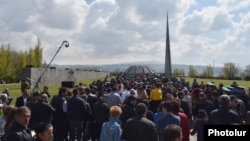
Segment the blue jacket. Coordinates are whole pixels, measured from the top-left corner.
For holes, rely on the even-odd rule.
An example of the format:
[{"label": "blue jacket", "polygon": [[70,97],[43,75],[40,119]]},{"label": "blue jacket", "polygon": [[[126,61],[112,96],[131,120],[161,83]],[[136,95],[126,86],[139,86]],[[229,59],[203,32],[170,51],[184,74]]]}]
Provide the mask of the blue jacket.
[{"label": "blue jacket", "polygon": [[100,140],[98,141],[121,141],[121,136],[122,132],[121,123],[118,118],[110,118],[108,122],[103,123],[101,131]]}]

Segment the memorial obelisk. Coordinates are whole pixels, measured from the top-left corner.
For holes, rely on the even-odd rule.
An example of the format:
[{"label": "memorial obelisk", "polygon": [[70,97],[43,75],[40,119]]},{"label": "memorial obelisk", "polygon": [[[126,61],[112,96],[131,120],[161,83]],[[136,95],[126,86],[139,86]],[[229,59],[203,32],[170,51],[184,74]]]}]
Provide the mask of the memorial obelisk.
[{"label": "memorial obelisk", "polygon": [[165,78],[170,78],[172,74],[171,59],[170,43],[169,34],[169,27],[168,20],[168,16],[167,14],[167,18],[166,33],[166,45],[165,60]]}]

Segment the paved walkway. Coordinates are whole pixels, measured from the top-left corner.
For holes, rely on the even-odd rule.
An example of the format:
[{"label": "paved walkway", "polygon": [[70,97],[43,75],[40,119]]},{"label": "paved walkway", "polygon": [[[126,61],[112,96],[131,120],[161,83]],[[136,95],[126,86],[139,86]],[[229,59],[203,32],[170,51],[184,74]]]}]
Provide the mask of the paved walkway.
[{"label": "paved walkway", "polygon": [[192,136],[190,134],[190,140],[188,141],[197,141],[197,135],[196,134]]}]

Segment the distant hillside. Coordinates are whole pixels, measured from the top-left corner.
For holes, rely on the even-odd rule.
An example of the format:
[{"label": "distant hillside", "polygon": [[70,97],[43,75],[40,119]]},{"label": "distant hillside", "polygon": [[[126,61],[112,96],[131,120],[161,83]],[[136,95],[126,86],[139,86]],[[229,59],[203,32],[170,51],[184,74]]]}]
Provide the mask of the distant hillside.
[{"label": "distant hillside", "polygon": [[[62,69],[68,68],[79,69],[97,69],[102,71],[115,72],[122,72],[126,70],[129,66],[149,66],[158,73],[164,73],[164,64],[143,63],[143,64],[130,63],[126,63],[124,64],[116,64],[98,65],[51,65],[54,67]],[[187,72],[188,74],[189,66],[190,65],[177,64],[173,64],[172,67],[172,69],[176,69],[174,68],[180,69],[184,69],[186,74]],[[194,68],[200,73],[202,73],[206,68],[206,66],[197,65],[193,65]],[[222,68],[220,67],[214,67],[214,75],[217,76],[220,74]]]}]

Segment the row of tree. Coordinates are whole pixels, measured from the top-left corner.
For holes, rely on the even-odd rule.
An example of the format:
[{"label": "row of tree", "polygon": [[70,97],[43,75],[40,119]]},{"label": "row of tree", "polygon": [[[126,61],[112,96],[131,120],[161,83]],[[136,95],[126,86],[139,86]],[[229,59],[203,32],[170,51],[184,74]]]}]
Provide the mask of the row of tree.
[{"label": "row of tree", "polygon": [[[246,66],[245,70],[241,71],[239,67],[234,63],[230,62],[226,63],[224,63],[224,66],[223,66],[219,75],[218,78],[231,79],[246,79],[250,78],[250,65]],[[191,77],[195,77],[210,78],[214,78],[214,68],[210,65],[206,66],[206,67],[201,74],[196,70],[194,66],[190,65],[187,74],[186,74],[184,69],[179,69],[177,68],[173,69],[173,74],[178,75],[186,76]]]},{"label": "row of tree", "polygon": [[[6,45],[2,44],[0,50],[0,80],[3,80],[9,83],[16,82],[20,81],[20,76],[23,68],[27,66],[28,65],[30,65],[37,68],[41,68],[46,66],[46,62],[43,62],[43,48],[41,47],[41,43],[39,39],[38,40],[37,44],[34,48],[30,48],[28,51],[21,51],[17,52],[12,50],[11,49],[9,44]],[[240,69],[235,63],[229,62],[230,63],[225,63],[223,68],[221,70],[219,78],[229,79],[242,78],[240,79],[249,78],[250,81],[250,65],[246,66],[246,68],[244,71],[240,71]],[[177,76],[199,77],[208,78],[214,78],[214,68],[210,65],[206,66],[206,67],[201,74],[196,70],[194,66],[190,65],[189,68],[188,72],[186,73],[184,69],[180,69],[176,68],[173,69],[173,73]]]},{"label": "row of tree", "polygon": [[9,44],[6,45],[2,44],[0,50],[0,80],[3,80],[9,83],[16,82],[20,81],[20,76],[23,68],[27,66],[25,65],[31,65],[31,66],[40,68],[45,66],[45,62],[43,62],[43,56],[42,52],[43,50],[41,46],[40,40],[38,38],[38,42],[36,46],[32,48],[31,48],[27,51],[20,51],[18,52],[11,49]]}]

